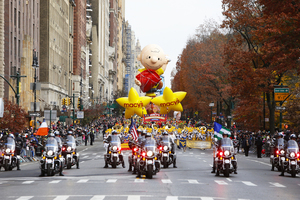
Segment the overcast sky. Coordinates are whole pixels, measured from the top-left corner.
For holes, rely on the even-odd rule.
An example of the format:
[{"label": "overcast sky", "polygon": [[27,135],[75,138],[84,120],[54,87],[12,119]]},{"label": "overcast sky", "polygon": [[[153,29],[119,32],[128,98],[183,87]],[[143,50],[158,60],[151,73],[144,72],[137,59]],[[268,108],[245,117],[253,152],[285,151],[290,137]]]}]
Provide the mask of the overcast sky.
[{"label": "overcast sky", "polygon": [[187,40],[195,34],[196,28],[206,20],[213,19],[221,24],[223,18],[222,13],[221,0],[125,0],[125,20],[128,21],[132,29],[135,33],[136,38],[139,39],[142,48],[149,44],[156,44],[160,46],[169,57],[171,61],[168,65],[164,74],[165,78],[165,86],[171,87],[170,79],[172,70],[176,67],[177,58],[185,47]]}]

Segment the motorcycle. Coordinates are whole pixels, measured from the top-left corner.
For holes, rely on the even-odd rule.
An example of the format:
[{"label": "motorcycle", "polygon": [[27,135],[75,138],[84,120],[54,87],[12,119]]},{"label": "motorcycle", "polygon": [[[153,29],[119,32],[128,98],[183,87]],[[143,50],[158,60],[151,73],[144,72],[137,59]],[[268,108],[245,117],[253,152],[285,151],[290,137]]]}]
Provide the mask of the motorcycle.
[{"label": "motorcycle", "polygon": [[69,169],[73,166],[76,165],[77,169],[79,168],[79,155],[76,151],[76,142],[73,136],[71,135],[67,135],[66,141],[63,145],[62,150],[62,154],[64,158],[65,162],[65,165],[67,169]]},{"label": "motorcycle", "polygon": [[229,174],[233,172],[234,172],[234,164],[236,167],[237,162],[235,158],[234,147],[232,142],[230,138],[222,138],[221,143],[221,145],[218,151],[217,150],[217,155],[215,159],[216,166],[217,172],[216,174],[218,177],[219,173],[225,174],[224,175],[225,177],[229,177]]},{"label": "motorcycle", "polygon": [[172,153],[172,147],[169,136],[167,135],[163,135],[161,139],[162,139],[160,143],[159,150],[158,158],[163,166],[165,168],[169,168],[167,167],[173,163],[175,164],[176,160],[176,154],[174,153]]},{"label": "motorcycle", "polygon": [[14,155],[15,151],[15,140],[12,138],[8,137],[6,142],[2,151],[2,160],[1,164],[3,168],[4,166],[5,171],[7,171],[11,170],[15,167],[17,166],[17,162],[18,160],[17,156]]},{"label": "motorcycle", "polygon": [[41,176],[45,176],[43,175],[47,174],[47,176],[53,176],[57,173],[61,173],[63,169],[63,163],[61,159],[60,160],[61,156],[58,152],[58,144],[55,138],[51,137],[47,139],[45,147],[45,151],[43,153],[42,158],[40,161]]},{"label": "motorcycle", "polygon": [[108,147],[108,151],[105,157],[104,158],[106,165],[108,164],[112,166],[112,168],[116,168],[120,163],[124,164],[123,155],[122,151],[121,150],[121,141],[119,137],[120,136],[115,135],[111,135],[111,139],[110,143]]},{"label": "motorcycle", "polygon": [[140,158],[138,162],[138,177],[140,177],[142,175],[146,175],[147,178],[152,179],[153,175],[155,175],[159,170],[158,166],[160,166],[159,160],[157,160],[156,153],[156,144],[155,140],[150,137],[148,138],[146,138],[144,147],[142,149]]},{"label": "motorcycle", "polygon": [[278,138],[276,146],[273,142],[270,147],[271,147],[270,162],[272,166],[271,171],[274,171],[275,166],[280,172],[282,169],[282,161],[286,160],[285,159],[284,143],[284,139],[282,138]]},{"label": "motorcycle", "polygon": [[129,142],[131,150],[132,148],[132,153],[129,157],[128,155],[129,170],[127,171],[133,171],[135,173],[137,170],[137,165],[140,155],[140,149],[138,145],[136,144],[134,144],[130,142]]},{"label": "motorcycle", "polygon": [[289,140],[287,144],[286,155],[286,159],[284,162],[283,169],[281,169],[285,171],[290,174],[291,174],[292,177],[295,177],[297,173],[298,175],[299,169],[299,160],[300,156],[299,149],[297,142],[293,140]]}]

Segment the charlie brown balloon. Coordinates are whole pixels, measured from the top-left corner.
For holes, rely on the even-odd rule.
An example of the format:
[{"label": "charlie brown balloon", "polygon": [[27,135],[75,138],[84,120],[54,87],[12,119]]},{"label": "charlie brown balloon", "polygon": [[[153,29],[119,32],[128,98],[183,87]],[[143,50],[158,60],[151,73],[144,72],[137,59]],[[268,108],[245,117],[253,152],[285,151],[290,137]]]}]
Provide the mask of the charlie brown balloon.
[{"label": "charlie brown balloon", "polygon": [[161,80],[160,76],[165,72],[167,65],[170,61],[167,57],[167,56],[164,52],[161,47],[155,44],[151,44],[144,47],[141,52],[138,56],[137,58],[141,63],[144,67],[144,68],[139,70],[140,73],[136,75],[135,83],[139,86],[142,91],[146,93],[146,96],[155,97],[155,92],[163,87],[163,83]]}]

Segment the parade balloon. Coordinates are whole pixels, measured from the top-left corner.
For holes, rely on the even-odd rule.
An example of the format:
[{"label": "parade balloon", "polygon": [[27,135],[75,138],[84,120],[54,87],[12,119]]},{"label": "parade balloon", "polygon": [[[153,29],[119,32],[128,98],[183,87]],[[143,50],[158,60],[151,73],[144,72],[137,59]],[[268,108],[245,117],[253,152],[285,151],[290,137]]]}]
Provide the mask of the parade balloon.
[{"label": "parade balloon", "polygon": [[160,114],[167,114],[170,110],[177,111],[183,112],[183,108],[180,102],[185,98],[186,94],[186,92],[177,92],[173,93],[173,92],[170,88],[166,87],[163,92],[163,95],[158,97],[153,98],[153,99],[150,101],[156,105],[160,106]]},{"label": "parade balloon", "polygon": [[167,65],[170,61],[167,57],[162,48],[155,44],[150,44],[143,48],[141,52],[138,56],[137,58],[141,63],[144,67],[145,68],[139,69],[140,73],[136,75],[135,83],[139,86],[142,91],[146,93],[146,96],[156,97],[155,92],[163,87],[163,83],[160,76],[165,72]]},{"label": "parade balloon", "polygon": [[140,97],[136,90],[133,88],[131,88],[129,92],[129,93],[128,97],[123,97],[119,98],[116,100],[119,105],[125,108],[125,118],[129,119],[130,118],[135,114],[136,114],[141,117],[143,117],[144,114],[147,114],[147,112],[145,108],[146,105],[150,103],[151,99],[151,97]]}]

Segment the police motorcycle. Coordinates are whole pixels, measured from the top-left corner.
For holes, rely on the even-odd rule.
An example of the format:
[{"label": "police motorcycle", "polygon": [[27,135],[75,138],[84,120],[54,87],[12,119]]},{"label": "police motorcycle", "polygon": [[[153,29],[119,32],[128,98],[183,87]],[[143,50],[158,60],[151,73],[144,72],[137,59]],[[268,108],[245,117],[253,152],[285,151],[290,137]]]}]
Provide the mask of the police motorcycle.
[{"label": "police motorcycle", "polygon": [[[294,140],[292,139],[287,142],[286,154],[285,161],[281,161],[283,162],[282,168],[283,166],[281,176],[284,176],[284,172],[290,173],[292,177],[296,177],[296,173],[297,175],[299,171],[299,160],[300,156],[299,149],[297,142]],[[293,133],[291,137],[292,138],[296,139],[296,137]]]},{"label": "police motorcycle", "polygon": [[9,134],[5,142],[2,152],[2,162],[1,164],[3,168],[4,166],[5,171],[7,171],[11,170],[15,167],[17,166],[18,159],[16,155],[15,154],[15,143],[14,136],[13,134]]},{"label": "police motorcycle", "polygon": [[168,168],[169,165],[173,164],[175,168],[176,164],[176,154],[172,152],[174,151],[172,145],[170,136],[165,132],[163,132],[159,146],[159,151],[158,158],[163,166],[164,168]]},{"label": "police motorcycle", "polygon": [[138,162],[138,167],[137,178],[141,177],[141,175],[146,175],[146,178],[152,179],[153,175],[155,175],[159,170],[160,163],[156,156],[157,150],[156,141],[152,138],[150,133],[147,133],[146,136],[143,146],[141,150],[141,154],[140,158]]},{"label": "police motorcycle", "polygon": [[141,149],[139,145],[134,141],[130,140],[129,142],[129,146],[132,151],[132,154],[128,156],[128,159],[129,167],[128,171],[133,171],[133,173],[136,173],[137,169],[137,166],[138,160],[140,156],[140,151]]},{"label": "police motorcycle", "polygon": [[65,162],[65,165],[67,169],[69,169],[73,166],[76,165],[77,169],[79,169],[79,155],[76,151],[76,143],[75,138],[71,135],[67,135],[66,137],[66,141],[63,145],[62,150],[62,154],[64,158]]},{"label": "police motorcycle", "polygon": [[[118,165],[122,163],[123,169],[125,166],[123,156],[123,154],[121,150],[121,141],[119,136],[117,135],[111,135],[103,142],[109,143],[106,155],[104,157],[105,163],[105,167],[103,168],[107,168],[109,164],[110,166],[111,164],[112,168],[116,168]],[[111,134],[115,134],[117,133],[113,133]]]},{"label": "police motorcycle", "polygon": [[271,171],[272,170],[273,172],[275,167],[280,171],[282,170],[283,162],[285,161],[285,157],[284,140],[283,138],[278,138],[276,144],[274,144],[274,153],[270,155],[270,162],[272,165]]},{"label": "police motorcycle", "polygon": [[224,174],[225,177],[229,177],[229,174],[233,172],[236,172],[236,166],[237,162],[235,156],[234,148],[233,143],[230,138],[222,138],[220,142],[221,142],[220,146],[218,149],[217,154],[215,159],[216,167],[217,173],[216,171],[216,176],[219,176],[219,172],[220,173]]},{"label": "police motorcycle", "polygon": [[53,176],[58,173],[62,176],[63,176],[62,172],[63,168],[63,163],[60,158],[61,158],[61,155],[59,153],[59,147],[57,141],[54,136],[54,133],[50,133],[45,146],[45,150],[43,153],[42,158],[40,161],[41,176],[45,176],[43,175],[47,174],[47,176]]}]

